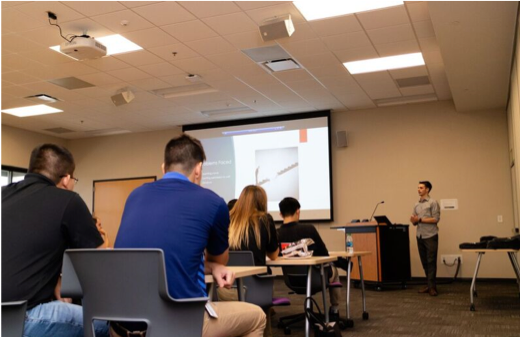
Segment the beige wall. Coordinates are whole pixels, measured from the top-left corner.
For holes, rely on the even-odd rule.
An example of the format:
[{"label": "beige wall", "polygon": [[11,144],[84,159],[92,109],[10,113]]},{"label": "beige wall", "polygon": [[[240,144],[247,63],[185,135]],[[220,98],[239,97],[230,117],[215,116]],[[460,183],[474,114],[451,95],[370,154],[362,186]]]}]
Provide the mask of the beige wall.
[{"label": "beige wall", "polygon": [[[510,236],[513,223],[512,196],[508,160],[507,120],[505,111],[487,111],[457,114],[451,101],[388,108],[332,113],[332,132],[343,130],[348,131],[349,147],[339,149],[333,144],[332,156],[333,164],[335,224],[344,224],[355,218],[368,218],[379,200],[386,200],[378,209],[378,214],[385,214],[395,223],[407,223],[417,196],[416,188],[418,180],[429,179],[433,184],[432,197],[439,199],[458,199],[460,210],[443,212],[440,224],[440,254],[459,254],[458,243],[477,240],[483,235]],[[77,160],[77,176],[81,179],[77,190],[91,207],[93,180],[156,175],[161,178],[160,166],[163,148],[167,140],[179,133],[179,128],[175,130],[94,138],[68,141],[68,145]],[[486,254],[481,267],[480,277],[514,277],[506,256],[501,254]],[[343,249],[342,235],[328,228],[330,224],[322,224],[317,227],[331,250]],[[415,230],[411,227],[411,240],[412,276],[423,276],[416,248]],[[472,277],[475,261],[475,254],[463,254],[462,277]],[[439,276],[453,276],[454,269],[439,265]],[[503,215],[504,223],[497,223],[497,215]]]},{"label": "beige wall", "polygon": [[1,128],[2,136],[1,134],[2,165],[6,165],[24,168],[28,168],[30,154],[33,148],[40,144],[47,143],[55,143],[63,146],[67,146],[67,141],[63,139],[36,133],[2,125]]},{"label": "beige wall", "polygon": [[[511,77],[510,95],[508,109],[508,128],[509,140],[510,162],[510,171],[512,179],[513,195],[513,201],[516,227],[520,229],[520,166],[519,162],[520,156],[520,89],[519,79],[520,75],[519,59],[520,53],[519,34],[517,34],[517,42]],[[520,31],[520,25],[516,28]]]}]

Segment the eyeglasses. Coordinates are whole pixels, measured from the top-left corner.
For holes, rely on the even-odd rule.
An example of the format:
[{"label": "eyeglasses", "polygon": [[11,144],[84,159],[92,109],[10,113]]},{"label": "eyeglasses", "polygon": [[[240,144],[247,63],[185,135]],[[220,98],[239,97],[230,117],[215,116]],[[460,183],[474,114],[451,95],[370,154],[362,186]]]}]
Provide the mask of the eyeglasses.
[{"label": "eyeglasses", "polygon": [[[75,177],[70,176],[70,178],[74,180],[76,184],[79,182],[79,179]],[[59,176],[62,178],[68,176],[66,175],[61,175],[63,176]]]}]

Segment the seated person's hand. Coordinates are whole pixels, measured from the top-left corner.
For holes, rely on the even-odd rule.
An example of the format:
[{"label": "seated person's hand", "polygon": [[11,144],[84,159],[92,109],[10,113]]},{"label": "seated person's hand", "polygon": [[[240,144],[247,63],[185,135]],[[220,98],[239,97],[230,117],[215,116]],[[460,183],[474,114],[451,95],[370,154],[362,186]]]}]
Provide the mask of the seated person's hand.
[{"label": "seated person's hand", "polygon": [[61,301],[67,303],[72,303],[72,299],[70,298],[62,298],[61,295],[61,275],[58,280],[57,284],[54,291],[54,296],[56,300]]},{"label": "seated person's hand", "polygon": [[212,274],[214,279],[217,283],[219,287],[222,287],[230,289],[231,288],[233,284],[235,279],[235,275],[233,271],[230,270],[223,265],[217,264],[219,265],[214,265],[212,268]]}]

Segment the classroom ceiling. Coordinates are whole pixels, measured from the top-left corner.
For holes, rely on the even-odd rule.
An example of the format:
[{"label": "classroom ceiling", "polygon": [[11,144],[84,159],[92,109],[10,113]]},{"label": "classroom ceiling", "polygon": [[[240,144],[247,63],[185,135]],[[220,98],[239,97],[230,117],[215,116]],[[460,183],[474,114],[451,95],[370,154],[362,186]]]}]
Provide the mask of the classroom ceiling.
[{"label": "classroom ceiling", "polygon": [[[518,2],[432,2],[410,1],[401,6],[315,21],[306,21],[292,2],[265,1],[231,2],[221,1],[157,2],[152,1],[46,2],[2,1],[2,109],[38,104],[24,97],[45,93],[62,101],[49,104],[64,111],[56,114],[22,118],[2,113],[2,124],[68,139],[84,138],[101,135],[160,130],[181,125],[332,109],[336,111],[358,110],[393,104],[431,100],[453,100],[458,111],[505,108],[507,103]],[[46,11],[55,12],[64,34],[87,34],[94,37],[120,34],[141,46],[143,50],[94,60],[76,61],[48,48],[63,42],[57,27],[49,25]],[[356,75],[352,75],[342,66],[343,62],[417,52],[422,52],[426,66]],[[277,45],[300,65],[302,69],[271,73],[250,58],[243,50]],[[264,21],[287,14],[291,14],[295,29],[293,36],[268,42],[262,42],[259,27]],[[163,98],[152,91],[191,84],[186,78],[190,74],[197,74],[204,83],[217,90],[208,93],[172,98]],[[94,86],[81,89],[66,89],[50,81],[73,76]],[[128,89],[136,96],[130,103],[115,107],[110,97]],[[203,111],[214,111],[216,115],[207,116]]]}]

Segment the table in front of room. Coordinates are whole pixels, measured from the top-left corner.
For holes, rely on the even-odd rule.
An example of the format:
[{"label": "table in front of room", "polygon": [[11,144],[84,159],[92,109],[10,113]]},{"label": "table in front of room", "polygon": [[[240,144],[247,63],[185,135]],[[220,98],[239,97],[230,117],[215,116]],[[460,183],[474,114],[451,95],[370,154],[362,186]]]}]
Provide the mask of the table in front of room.
[{"label": "table in front of room", "polygon": [[[267,261],[266,265],[272,267],[295,266],[308,266],[307,282],[306,297],[311,297],[311,281],[313,265],[314,266],[320,265],[320,269],[322,288],[323,303],[325,311],[325,318],[326,322],[329,322],[329,317],[327,307],[326,290],[326,286],[325,271],[324,264],[336,261],[338,257],[332,256],[326,256],[322,257],[314,257],[297,259],[279,258],[273,261]],[[310,323],[306,318],[305,323],[305,336],[308,337],[310,336]]]},{"label": "table in front of room", "polygon": [[515,254],[520,251],[517,249],[461,249],[462,252],[473,252],[478,254],[475,270],[470,289],[470,299],[471,303],[470,308],[471,311],[475,311],[474,299],[477,295],[476,286],[476,280],[478,273],[482,256],[486,253],[493,253],[498,252],[507,253],[513,268],[515,272],[519,289],[519,295],[520,293],[520,266],[517,259]]},{"label": "table in front of room", "polygon": [[366,302],[364,281],[363,274],[362,262],[361,260],[362,256],[366,256],[372,254],[370,251],[356,251],[352,253],[348,253],[345,251],[333,251],[329,252],[329,256],[343,257],[347,259],[347,296],[346,300],[347,320],[349,327],[353,327],[353,320],[350,319],[350,292],[351,270],[350,265],[352,258],[357,257],[359,270],[361,289],[362,287],[362,294],[363,312],[362,316],[363,320],[368,320],[369,316],[368,312],[366,310]]}]

